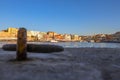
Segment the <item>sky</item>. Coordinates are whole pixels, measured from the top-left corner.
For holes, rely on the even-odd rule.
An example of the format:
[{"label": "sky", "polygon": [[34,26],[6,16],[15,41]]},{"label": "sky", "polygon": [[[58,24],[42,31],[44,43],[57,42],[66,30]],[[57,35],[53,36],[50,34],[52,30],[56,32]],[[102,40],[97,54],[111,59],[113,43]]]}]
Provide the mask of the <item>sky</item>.
[{"label": "sky", "polygon": [[13,27],[17,28],[24,27],[28,30],[40,31],[43,32],[52,31],[63,34],[64,33],[71,34],[86,35],[101,34],[99,33],[107,34],[116,33],[114,32],[120,31],[120,0],[0,0],[0,30],[6,29],[9,27]]}]

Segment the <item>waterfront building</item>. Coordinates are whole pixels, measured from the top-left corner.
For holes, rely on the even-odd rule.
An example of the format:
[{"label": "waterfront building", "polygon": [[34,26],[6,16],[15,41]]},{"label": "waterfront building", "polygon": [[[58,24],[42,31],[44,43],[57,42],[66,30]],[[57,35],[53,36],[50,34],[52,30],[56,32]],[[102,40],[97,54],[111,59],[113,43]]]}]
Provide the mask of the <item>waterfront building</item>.
[{"label": "waterfront building", "polygon": [[39,34],[39,31],[30,31],[32,36],[35,37]]},{"label": "waterfront building", "polygon": [[71,41],[71,35],[69,34],[64,34],[64,40],[67,41]]},{"label": "waterfront building", "polygon": [[31,37],[32,35],[31,31],[27,31],[27,37]]},{"label": "waterfront building", "polygon": [[7,32],[0,31],[0,37],[4,37],[2,38],[6,37],[10,37],[11,35]]},{"label": "waterfront building", "polygon": [[117,32],[111,36],[114,38],[111,40],[115,41],[119,41],[120,43],[120,32]]},{"label": "waterfront building", "polygon": [[17,34],[18,30],[18,28],[15,28],[9,27],[7,30],[8,33],[13,34]]},{"label": "waterfront building", "polygon": [[32,36],[32,35],[31,31],[27,31],[27,41],[33,41]]},{"label": "waterfront building", "polygon": [[54,40],[62,41],[64,39],[62,34],[58,34],[54,36]]},{"label": "waterfront building", "polygon": [[71,37],[72,41],[78,41],[79,39],[79,35],[72,35]]},{"label": "waterfront building", "polygon": [[45,32],[39,32],[39,34],[37,34],[37,37],[38,41],[45,41],[46,39],[45,40],[45,35],[47,35],[47,33]]},{"label": "waterfront building", "polygon": [[9,29],[0,31],[0,40],[16,40],[17,39],[16,36],[17,38],[17,33],[18,29],[16,28],[7,28]]},{"label": "waterfront building", "polygon": [[4,33],[4,31],[0,31],[0,40],[16,40],[17,38],[16,39],[16,34],[11,34],[5,31]]},{"label": "waterfront building", "polygon": [[47,34],[49,37],[50,38],[54,38],[55,35],[57,35],[57,33],[52,31],[48,31]]},{"label": "waterfront building", "polygon": [[82,37],[80,35],[78,38],[79,39],[77,40],[82,42]]},{"label": "waterfront building", "polygon": [[55,35],[57,35],[57,33],[52,31],[48,31],[47,34],[48,36],[47,40],[50,41],[54,39],[55,39]]}]

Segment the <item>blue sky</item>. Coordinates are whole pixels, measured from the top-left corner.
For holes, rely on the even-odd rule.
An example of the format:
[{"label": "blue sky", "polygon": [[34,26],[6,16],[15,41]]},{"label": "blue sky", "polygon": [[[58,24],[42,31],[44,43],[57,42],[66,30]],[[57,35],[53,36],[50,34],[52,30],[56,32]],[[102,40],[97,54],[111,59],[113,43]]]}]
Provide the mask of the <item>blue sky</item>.
[{"label": "blue sky", "polygon": [[23,27],[27,28],[29,30],[33,30],[45,32],[50,31],[54,31],[58,33],[79,34],[77,35],[88,35],[100,33],[115,33],[116,31],[120,31],[120,0],[0,0],[0,30],[5,29],[9,27],[17,27],[15,28]]}]

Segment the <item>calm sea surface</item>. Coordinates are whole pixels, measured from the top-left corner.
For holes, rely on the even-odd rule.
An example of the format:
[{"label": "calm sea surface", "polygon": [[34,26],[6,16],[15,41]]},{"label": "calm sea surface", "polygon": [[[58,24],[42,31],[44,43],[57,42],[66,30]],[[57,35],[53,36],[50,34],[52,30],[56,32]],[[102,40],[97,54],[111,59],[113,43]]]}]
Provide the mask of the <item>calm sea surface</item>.
[{"label": "calm sea surface", "polygon": [[[50,44],[59,45],[65,47],[75,48],[84,47],[89,47],[102,48],[120,48],[120,43],[95,43],[81,42],[59,42],[55,43],[47,42],[31,42],[34,44]],[[1,49],[2,45],[6,44],[6,42],[0,42],[0,47]]]}]

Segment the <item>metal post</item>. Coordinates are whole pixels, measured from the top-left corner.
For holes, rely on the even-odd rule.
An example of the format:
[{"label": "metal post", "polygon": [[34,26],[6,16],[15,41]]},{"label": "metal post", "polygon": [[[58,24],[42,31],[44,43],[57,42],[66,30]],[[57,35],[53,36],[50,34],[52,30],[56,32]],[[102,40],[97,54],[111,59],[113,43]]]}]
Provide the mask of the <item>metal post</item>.
[{"label": "metal post", "polygon": [[27,30],[25,28],[21,28],[18,30],[17,39],[17,48],[15,49],[17,49],[16,53],[17,53],[16,59],[21,61],[22,60],[26,60],[27,58]]}]

